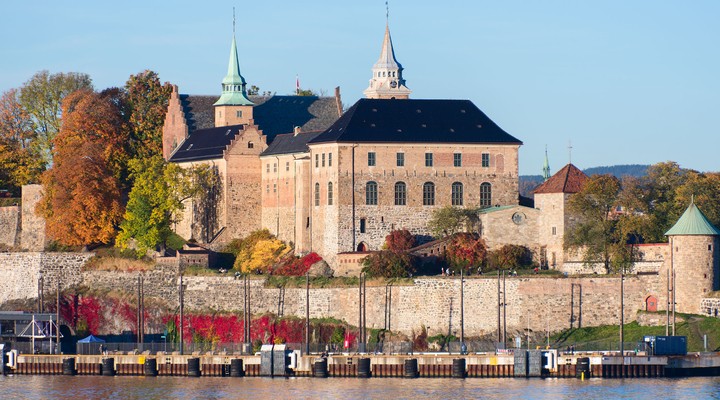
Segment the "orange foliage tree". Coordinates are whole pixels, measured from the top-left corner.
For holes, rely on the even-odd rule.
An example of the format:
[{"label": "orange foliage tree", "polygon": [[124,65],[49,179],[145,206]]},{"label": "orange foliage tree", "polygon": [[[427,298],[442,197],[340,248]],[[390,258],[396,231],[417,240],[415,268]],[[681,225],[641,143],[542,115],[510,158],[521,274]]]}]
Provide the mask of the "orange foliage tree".
[{"label": "orange foliage tree", "polygon": [[63,103],[63,125],[55,140],[54,165],[43,174],[44,197],[37,207],[46,219],[46,230],[49,237],[62,244],[71,246],[110,242],[114,239],[117,227],[122,217],[121,188],[119,178],[127,158],[125,149],[127,132],[119,106],[111,97],[88,91],[78,91],[68,96]]}]

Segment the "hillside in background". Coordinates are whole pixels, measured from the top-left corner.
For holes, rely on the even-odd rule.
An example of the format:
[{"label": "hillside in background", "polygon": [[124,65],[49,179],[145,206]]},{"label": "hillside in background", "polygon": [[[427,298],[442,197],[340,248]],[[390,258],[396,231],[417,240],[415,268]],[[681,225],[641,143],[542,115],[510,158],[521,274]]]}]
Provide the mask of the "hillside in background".
[{"label": "hillside in background", "polygon": [[[624,176],[629,176],[640,177],[646,175],[649,165],[644,165],[633,164],[629,165],[622,165],[591,167],[582,171],[588,175],[605,174],[610,174],[620,178]],[[521,196],[532,198],[532,190],[544,181],[541,175],[521,175],[519,178],[519,192]]]}]

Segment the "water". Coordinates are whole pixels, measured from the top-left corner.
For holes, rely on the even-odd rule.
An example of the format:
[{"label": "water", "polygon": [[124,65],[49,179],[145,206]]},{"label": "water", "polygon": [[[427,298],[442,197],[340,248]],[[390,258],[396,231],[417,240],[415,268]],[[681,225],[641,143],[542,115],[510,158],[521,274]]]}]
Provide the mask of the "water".
[{"label": "water", "polygon": [[308,399],[329,398],[352,399],[376,399],[463,398],[508,399],[528,398],[535,399],[720,399],[720,377],[707,378],[647,379],[590,379],[583,381],[575,379],[549,379],[479,378],[460,380],[441,378],[400,379],[396,378],[373,378],[369,379],[343,378],[320,379],[316,378],[223,378],[151,377],[53,376],[0,376],[0,399],[174,399],[227,399],[250,398],[275,399]]}]

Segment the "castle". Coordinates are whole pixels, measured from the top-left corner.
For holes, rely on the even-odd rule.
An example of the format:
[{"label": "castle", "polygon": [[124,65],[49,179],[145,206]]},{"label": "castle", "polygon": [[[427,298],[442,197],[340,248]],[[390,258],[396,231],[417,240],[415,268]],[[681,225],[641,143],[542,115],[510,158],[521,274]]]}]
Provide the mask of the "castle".
[{"label": "castle", "polygon": [[[414,100],[403,76],[403,67],[396,60],[389,29],[386,25],[380,58],[372,67],[372,76],[363,98],[344,111],[338,89],[333,97],[301,96],[248,96],[235,41],[232,41],[228,68],[220,96],[192,96],[180,94],[177,85],[173,89],[163,130],[163,155],[167,160],[185,166],[205,164],[215,167],[222,183],[211,193],[212,204],[189,204],[174,230],[213,249],[264,227],[283,241],[292,242],[297,254],[315,250],[340,274],[357,273],[357,262],[369,251],[380,249],[387,234],[402,227],[416,235],[430,237],[426,224],[435,209],[446,206],[480,208],[480,233],[491,249],[507,244],[522,244],[532,249],[540,263],[572,275],[605,272],[584,264],[563,248],[563,235],[573,222],[566,210],[569,199],[581,189],[587,176],[571,163],[563,167],[535,190],[534,206],[520,201],[518,190],[518,151],[521,141],[504,131],[469,100]],[[720,308],[720,303],[707,298],[707,293],[720,289],[720,232],[693,203],[668,233],[669,243],[637,245],[637,258],[632,273],[637,281],[637,299],[629,308],[652,310],[674,298],[679,312],[706,313]],[[44,250],[43,220],[32,212],[42,193],[39,185],[24,186],[22,206],[0,207],[0,244],[35,251]],[[564,301],[568,284],[573,296],[585,296],[574,292],[580,285],[595,286],[593,279],[575,278],[556,293]],[[529,294],[535,290],[531,279],[526,286]]]}]

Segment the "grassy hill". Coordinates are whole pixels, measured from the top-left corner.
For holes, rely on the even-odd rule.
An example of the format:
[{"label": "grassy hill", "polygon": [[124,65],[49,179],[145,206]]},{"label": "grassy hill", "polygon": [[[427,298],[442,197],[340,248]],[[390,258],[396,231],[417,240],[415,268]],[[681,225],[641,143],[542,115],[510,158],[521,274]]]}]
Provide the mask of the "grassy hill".
[{"label": "grassy hill", "polygon": [[[567,330],[555,335],[551,336],[551,343],[554,343],[553,347],[564,349],[573,344],[576,350],[619,350],[619,325],[606,325],[606,326],[590,327],[578,329]],[[678,319],[676,323],[676,335],[687,336],[688,351],[695,352],[704,351],[703,335],[707,335],[708,343],[707,351],[720,351],[720,319],[694,315],[678,314]],[[634,350],[645,335],[665,335],[665,326],[641,326],[636,322],[624,325],[625,350]],[[662,313],[663,320],[666,314]]]}]

